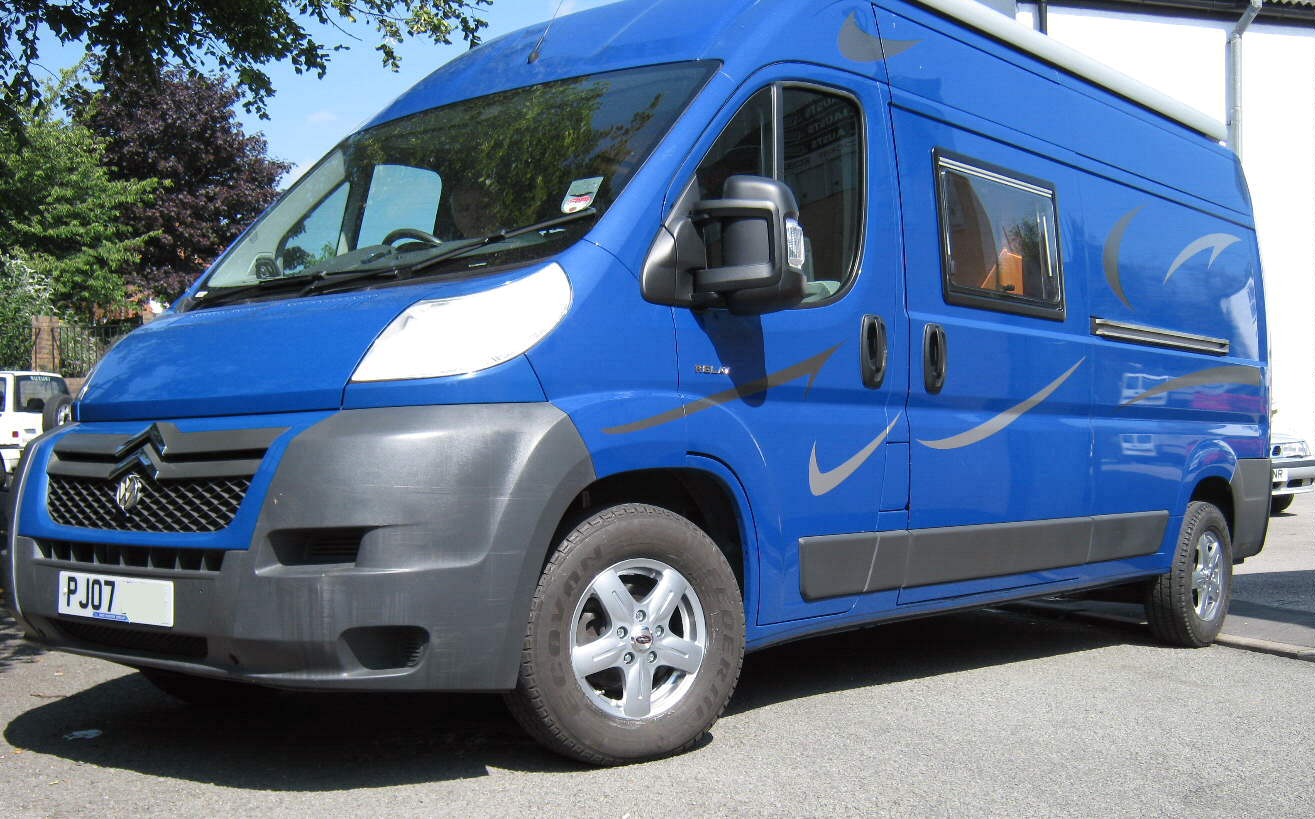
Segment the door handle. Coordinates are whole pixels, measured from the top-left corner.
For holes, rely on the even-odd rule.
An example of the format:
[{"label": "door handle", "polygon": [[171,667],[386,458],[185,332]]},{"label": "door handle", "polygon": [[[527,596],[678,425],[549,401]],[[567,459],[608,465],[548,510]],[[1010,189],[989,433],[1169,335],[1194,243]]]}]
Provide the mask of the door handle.
[{"label": "door handle", "polygon": [[945,331],[939,324],[929,323],[924,327],[923,350],[924,385],[928,393],[933,394],[939,393],[944,386],[947,370],[948,347]]},{"label": "door handle", "polygon": [[875,315],[865,315],[862,320],[861,329],[861,366],[862,382],[866,387],[875,389],[881,387],[887,370],[888,354],[888,339],[886,325],[882,317]]}]

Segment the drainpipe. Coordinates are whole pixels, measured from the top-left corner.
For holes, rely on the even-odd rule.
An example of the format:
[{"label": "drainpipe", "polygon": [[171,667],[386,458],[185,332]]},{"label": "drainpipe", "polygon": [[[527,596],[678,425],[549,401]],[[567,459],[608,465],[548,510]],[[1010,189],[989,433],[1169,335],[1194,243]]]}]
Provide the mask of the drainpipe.
[{"label": "drainpipe", "polygon": [[1250,4],[1229,34],[1226,47],[1226,62],[1227,84],[1226,92],[1227,122],[1227,143],[1240,158],[1241,156],[1242,110],[1242,36],[1262,8],[1263,0],[1250,0]]},{"label": "drainpipe", "polygon": [[1038,0],[1036,11],[1036,28],[1039,33],[1048,34],[1048,0]]}]

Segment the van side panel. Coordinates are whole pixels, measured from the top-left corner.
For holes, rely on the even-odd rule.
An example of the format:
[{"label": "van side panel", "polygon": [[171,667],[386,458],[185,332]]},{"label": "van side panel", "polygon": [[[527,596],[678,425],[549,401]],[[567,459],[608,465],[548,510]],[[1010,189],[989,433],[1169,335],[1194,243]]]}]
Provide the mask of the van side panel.
[{"label": "van side panel", "polygon": [[[1231,482],[1248,459],[1266,458],[1267,410],[1264,363],[1267,358],[1259,264],[1254,231],[1223,218],[1090,175],[1083,182],[1094,366],[1093,419],[1096,512],[1169,508],[1180,514],[1199,482],[1212,475]],[[1236,517],[1241,508],[1223,510]],[[1260,544],[1242,543],[1243,550]]]},{"label": "van side panel", "polygon": [[1065,72],[916,6],[889,2],[878,8],[878,25],[882,39],[915,44],[884,62],[893,86],[1065,147],[1103,165],[1127,170],[1228,209],[1249,220],[1250,206],[1245,184],[1229,152],[1187,129]]}]

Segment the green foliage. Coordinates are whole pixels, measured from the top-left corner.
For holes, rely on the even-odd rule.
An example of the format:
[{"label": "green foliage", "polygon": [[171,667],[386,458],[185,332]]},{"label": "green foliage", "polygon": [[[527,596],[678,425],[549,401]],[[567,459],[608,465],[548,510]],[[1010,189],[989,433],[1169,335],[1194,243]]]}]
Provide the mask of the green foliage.
[{"label": "green foliage", "polygon": [[[57,119],[46,102],[20,112],[21,133],[0,131],[0,251],[20,255],[33,272],[48,282],[54,306],[88,314],[94,306],[108,307],[125,301],[123,274],[139,261],[145,236],[135,236],[121,218],[126,208],[148,201],[157,183],[153,180],[113,180],[104,166],[104,143],[84,127]],[[59,92],[52,88],[49,99]]]},{"label": "green foliage", "polygon": [[0,256],[0,369],[27,369],[30,365],[31,341],[31,319],[35,316],[52,314],[54,310],[49,283],[20,255]]},{"label": "green foliage", "polygon": [[0,35],[7,47],[0,50],[0,127],[16,124],[18,112],[39,98],[40,86],[32,70],[40,58],[40,37],[43,24],[62,42],[83,42],[90,54],[100,55],[115,73],[142,72],[141,79],[148,83],[169,63],[194,72],[213,66],[234,77],[247,96],[246,108],[263,113],[274,88],[263,66],[287,59],[298,73],[311,72],[324,76],[332,51],[348,47],[321,43],[302,25],[305,20],[332,26],[363,21],[372,25],[380,37],[376,48],[385,66],[396,70],[400,60],[394,46],[406,35],[424,35],[436,43],[449,44],[456,33],[473,46],[479,42],[479,31],[487,24],[473,13],[492,0],[192,0],[188,2],[124,3],[114,0],[86,0],[76,3],[57,0],[9,0],[0,6]]}]

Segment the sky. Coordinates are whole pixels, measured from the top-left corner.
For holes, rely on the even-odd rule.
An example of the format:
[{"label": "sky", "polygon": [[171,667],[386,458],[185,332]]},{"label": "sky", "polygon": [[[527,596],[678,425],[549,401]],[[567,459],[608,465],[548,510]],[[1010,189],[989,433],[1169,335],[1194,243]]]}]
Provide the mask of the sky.
[{"label": "sky", "polygon": [[[336,29],[308,24],[307,28],[326,45],[344,43],[352,48],[331,54],[328,72],[321,81],[313,73],[298,75],[287,62],[265,66],[276,92],[269,102],[267,121],[238,107],[237,115],[247,133],[263,132],[268,141],[270,156],[293,163],[293,170],[280,181],[283,186],[290,184],[347,134],[355,130],[412,85],[467,49],[463,42],[441,47],[419,37],[407,38],[397,49],[402,61],[397,73],[384,67],[375,48],[379,36],[369,25],[347,26],[347,31],[361,38],[359,42],[346,37]],[[606,4],[613,0],[493,0],[493,5],[479,9],[478,15],[489,23],[480,34],[485,41],[550,18],[560,3],[562,15]],[[82,56],[80,46],[62,45],[49,36],[42,41],[41,65],[52,71],[71,66]]]}]

